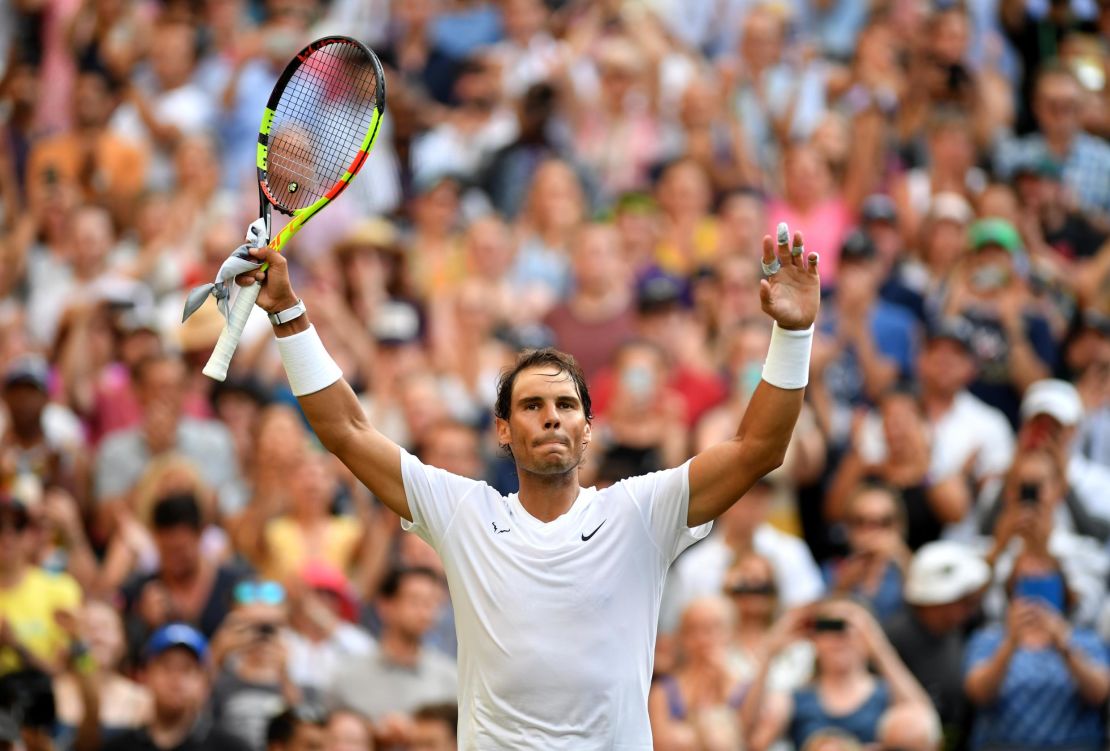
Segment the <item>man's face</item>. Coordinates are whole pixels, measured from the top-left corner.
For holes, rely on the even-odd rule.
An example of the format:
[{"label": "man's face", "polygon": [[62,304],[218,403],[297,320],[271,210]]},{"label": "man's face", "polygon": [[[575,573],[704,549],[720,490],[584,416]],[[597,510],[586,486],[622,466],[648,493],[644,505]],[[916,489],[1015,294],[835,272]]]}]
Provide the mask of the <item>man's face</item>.
[{"label": "man's face", "polygon": [[536,475],[553,475],[564,474],[578,468],[590,440],[591,430],[573,378],[566,372],[549,365],[525,369],[518,374],[512,389],[509,420],[496,419],[499,444],[510,446],[518,470]]},{"label": "man's face", "polygon": [[404,578],[394,599],[383,603],[382,616],[388,626],[415,640],[421,639],[435,624],[439,608],[443,601],[444,595],[442,585],[428,577],[420,575],[409,575]]},{"label": "man's face", "polygon": [[187,525],[179,525],[165,529],[154,530],[154,541],[160,557],[160,562],[163,573],[172,579],[187,575],[195,571],[199,564],[200,544],[200,537],[198,532]]},{"label": "man's face", "polygon": [[48,401],[47,394],[35,385],[26,383],[14,383],[3,390],[3,399],[8,408],[13,425],[17,433],[24,434],[35,431],[40,425],[42,413]]},{"label": "man's face", "polygon": [[283,747],[283,751],[325,751],[327,747],[327,732],[323,726],[303,722],[298,724],[294,731],[293,737]]},{"label": "man's face", "polygon": [[178,715],[199,709],[207,697],[208,688],[203,667],[193,653],[184,647],[174,647],[151,659],[145,668],[145,682],[152,695],[155,706],[165,714]]},{"label": "man's face", "polygon": [[175,412],[179,410],[184,397],[185,383],[185,371],[181,363],[170,360],[164,360],[148,364],[143,371],[141,379],[137,385],[137,395],[144,407],[154,403],[159,403]]},{"label": "man's face", "polygon": [[74,90],[74,117],[78,127],[94,128],[103,127],[107,122],[115,103],[115,97],[109,90],[105,78],[99,74],[87,73],[79,76],[76,82]]},{"label": "man's face", "polygon": [[1079,128],[1079,112],[1081,101],[1081,92],[1078,83],[1067,74],[1047,76],[1040,81],[1034,96],[1033,108],[1039,127],[1046,137],[1065,139],[1074,135]]},{"label": "man's face", "polygon": [[450,728],[440,720],[415,720],[409,745],[409,751],[456,751],[457,745],[455,737]]},{"label": "man's face", "polygon": [[985,246],[972,254],[969,267],[969,283],[972,293],[982,298],[992,298],[1000,294],[1011,286],[1015,279],[1015,272],[1012,255],[1004,248],[992,244]]},{"label": "man's face", "polygon": [[928,342],[922,351],[918,363],[918,371],[924,387],[930,391],[953,395],[967,386],[973,378],[975,365],[972,356],[959,342],[950,339],[942,338]]},{"label": "man's face", "polygon": [[6,506],[0,512],[0,571],[13,571],[23,564],[25,557],[31,530],[31,522],[30,517],[24,510]]}]

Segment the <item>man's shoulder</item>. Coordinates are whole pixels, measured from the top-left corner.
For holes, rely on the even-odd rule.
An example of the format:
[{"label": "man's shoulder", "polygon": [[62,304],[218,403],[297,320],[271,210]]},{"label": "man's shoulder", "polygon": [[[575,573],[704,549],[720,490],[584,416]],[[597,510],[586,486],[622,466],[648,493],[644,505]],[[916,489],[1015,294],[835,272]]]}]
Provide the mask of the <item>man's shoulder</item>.
[{"label": "man's shoulder", "polygon": [[104,742],[100,751],[144,751],[148,749],[156,749],[144,728],[133,728],[125,731]]},{"label": "man's shoulder", "polygon": [[197,740],[194,748],[209,751],[251,751],[251,747],[243,740],[218,727],[212,727],[203,738]]},{"label": "man's shoulder", "polygon": [[120,429],[112,432],[103,438],[98,449],[98,456],[104,458],[108,457],[115,458],[122,456],[130,457],[136,445],[141,445],[143,440],[141,429],[132,427]]},{"label": "man's shoulder", "polygon": [[985,426],[993,429],[1004,428],[1008,435],[1011,431],[1008,420],[1002,412],[966,390],[957,393],[953,403],[957,414],[961,418],[975,419],[977,423],[977,428]]},{"label": "man's shoulder", "polygon": [[1076,135],[1076,148],[1082,160],[1093,158],[1105,161],[1110,161],[1110,145],[1103,139],[1084,132],[1082,132]]}]

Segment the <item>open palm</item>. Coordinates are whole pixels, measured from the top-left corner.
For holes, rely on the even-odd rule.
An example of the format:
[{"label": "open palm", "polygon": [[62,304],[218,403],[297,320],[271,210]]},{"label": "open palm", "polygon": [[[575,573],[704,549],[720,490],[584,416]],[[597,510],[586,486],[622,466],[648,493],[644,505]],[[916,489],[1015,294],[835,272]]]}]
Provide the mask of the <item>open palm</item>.
[{"label": "open palm", "polygon": [[806,258],[803,251],[803,238],[801,232],[794,232],[793,247],[800,251],[794,255],[789,244],[784,243],[776,247],[774,240],[768,235],[763,238],[763,262],[770,265],[777,256],[782,268],[760,283],[760,294],[762,309],[778,323],[780,327],[788,329],[807,329],[814,323],[820,304],[820,282],[817,253],[811,253]]}]

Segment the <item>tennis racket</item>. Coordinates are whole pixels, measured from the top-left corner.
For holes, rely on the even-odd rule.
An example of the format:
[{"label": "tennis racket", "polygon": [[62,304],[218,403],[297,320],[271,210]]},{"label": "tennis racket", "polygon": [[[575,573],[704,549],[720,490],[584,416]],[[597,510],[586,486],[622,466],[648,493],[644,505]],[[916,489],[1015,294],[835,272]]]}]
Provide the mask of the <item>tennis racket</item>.
[{"label": "tennis racket", "polygon": [[[257,149],[257,167],[260,207],[269,238],[271,208],[293,218],[268,244],[278,251],[313,217],[346,188],[362,167],[377,135],[385,104],[385,82],[382,66],[376,55],[361,42],[344,36],[329,36],[314,41],[298,53],[283,70],[271,94],[261,120]],[[257,283],[239,290],[224,329],[202,373],[223,382],[246,323],[262,287]]]}]

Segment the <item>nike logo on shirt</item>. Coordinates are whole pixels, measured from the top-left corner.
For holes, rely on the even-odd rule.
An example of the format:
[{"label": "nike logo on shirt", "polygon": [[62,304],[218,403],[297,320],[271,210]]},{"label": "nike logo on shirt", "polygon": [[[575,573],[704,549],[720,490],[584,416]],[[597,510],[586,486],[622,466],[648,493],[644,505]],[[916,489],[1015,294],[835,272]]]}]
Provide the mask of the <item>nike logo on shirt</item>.
[{"label": "nike logo on shirt", "polygon": [[606,521],[604,520],[588,535],[584,534],[580,535],[583,542],[590,540],[597,532],[604,523]]}]

